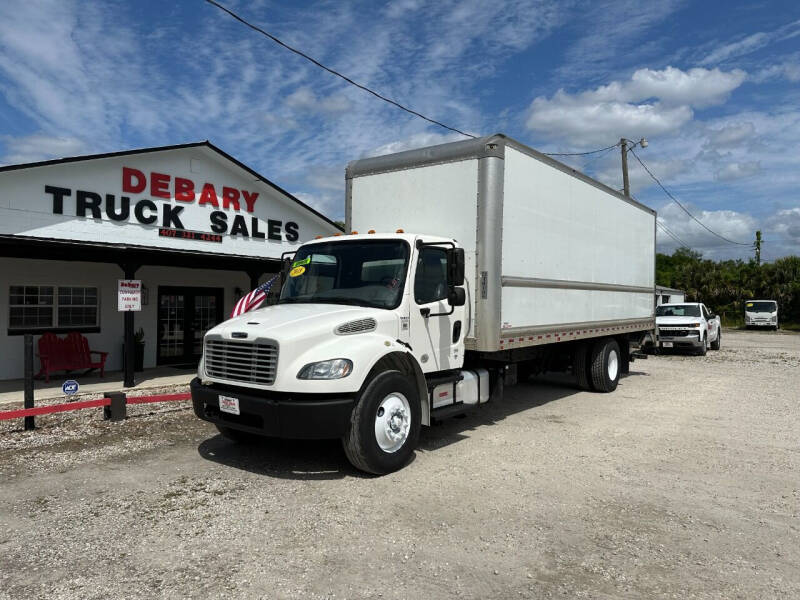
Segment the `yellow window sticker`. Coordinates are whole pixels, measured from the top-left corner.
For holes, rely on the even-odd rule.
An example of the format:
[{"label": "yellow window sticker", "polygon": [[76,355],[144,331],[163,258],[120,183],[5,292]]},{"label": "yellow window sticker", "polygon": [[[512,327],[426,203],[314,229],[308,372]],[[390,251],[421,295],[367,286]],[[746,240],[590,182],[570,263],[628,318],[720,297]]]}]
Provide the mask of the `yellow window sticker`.
[{"label": "yellow window sticker", "polygon": [[303,266],[298,266],[294,268],[289,273],[290,277],[297,277],[301,275],[305,272],[305,267]]},{"label": "yellow window sticker", "polygon": [[746,304],[747,307],[752,307],[753,305],[753,303],[751,302],[747,303]]}]

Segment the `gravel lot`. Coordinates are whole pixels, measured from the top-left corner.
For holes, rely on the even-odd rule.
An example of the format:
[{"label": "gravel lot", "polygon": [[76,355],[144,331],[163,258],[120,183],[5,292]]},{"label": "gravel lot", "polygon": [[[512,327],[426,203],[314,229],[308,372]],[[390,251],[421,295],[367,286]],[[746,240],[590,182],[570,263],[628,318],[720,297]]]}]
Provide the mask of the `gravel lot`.
[{"label": "gravel lot", "polygon": [[0,422],[0,598],[264,597],[269,598],[620,598],[800,598],[800,334],[724,331],[722,350],[702,357],[670,355],[637,362],[613,395],[580,393],[557,379],[535,381],[507,390],[505,401],[424,431],[415,460],[400,472],[381,478],[365,477],[350,468],[337,442],[266,442],[253,446],[233,446],[182,404],[131,406],[126,423],[103,423],[100,409],[37,418],[38,432],[21,432],[21,422]]}]

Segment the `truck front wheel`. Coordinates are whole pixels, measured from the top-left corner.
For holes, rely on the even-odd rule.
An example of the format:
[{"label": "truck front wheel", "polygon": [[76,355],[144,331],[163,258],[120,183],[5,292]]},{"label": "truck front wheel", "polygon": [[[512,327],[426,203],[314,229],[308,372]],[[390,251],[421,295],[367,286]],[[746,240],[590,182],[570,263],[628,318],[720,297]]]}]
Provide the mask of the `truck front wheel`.
[{"label": "truck front wheel", "polygon": [[600,392],[611,392],[615,390],[619,382],[621,359],[620,348],[615,339],[599,339],[592,348],[591,357],[591,380],[593,389]]},{"label": "truck front wheel", "polygon": [[400,371],[385,371],[376,376],[361,393],[352,412],[350,425],[343,441],[344,451],[352,465],[361,470],[376,474],[384,474],[398,470],[406,464],[417,444],[421,423],[421,406],[415,386]]}]

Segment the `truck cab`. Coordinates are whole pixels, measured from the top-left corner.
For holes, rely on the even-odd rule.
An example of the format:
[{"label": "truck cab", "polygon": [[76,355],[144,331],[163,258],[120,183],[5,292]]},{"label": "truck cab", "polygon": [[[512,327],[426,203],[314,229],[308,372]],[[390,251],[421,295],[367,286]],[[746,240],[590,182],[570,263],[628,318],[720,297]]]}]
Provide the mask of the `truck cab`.
[{"label": "truck cab", "polygon": [[[197,378],[191,383],[196,416],[216,424],[223,434],[236,439],[246,433],[295,438],[343,438],[346,453],[353,464],[367,471],[381,473],[400,468],[414,448],[421,424],[431,422],[430,388],[438,381],[455,403],[477,403],[488,399],[488,373],[461,373],[467,327],[464,281],[464,254],[454,240],[440,237],[400,233],[335,236],[304,244],[284,266],[284,283],[277,304],[232,318],[207,332]],[[464,380],[478,382],[467,387]]]},{"label": "truck cab", "polygon": [[719,316],[710,312],[703,303],[676,303],[674,304],[662,304],[656,308],[656,324],[658,331],[658,344],[660,349],[686,349],[691,350],[700,355],[705,355],[709,347],[714,350],[719,350],[721,343],[721,326]]}]

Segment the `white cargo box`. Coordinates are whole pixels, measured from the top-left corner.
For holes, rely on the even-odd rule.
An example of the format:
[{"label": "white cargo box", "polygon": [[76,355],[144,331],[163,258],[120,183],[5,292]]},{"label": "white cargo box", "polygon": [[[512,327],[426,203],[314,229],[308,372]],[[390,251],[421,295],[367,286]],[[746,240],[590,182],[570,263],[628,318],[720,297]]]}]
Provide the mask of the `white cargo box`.
[{"label": "white cargo box", "polygon": [[572,169],[501,134],[351,162],[347,169],[346,230],[392,232],[401,227],[405,232],[453,237],[465,248],[469,321],[466,326],[466,349],[489,352],[576,339],[654,329],[655,211]]}]

